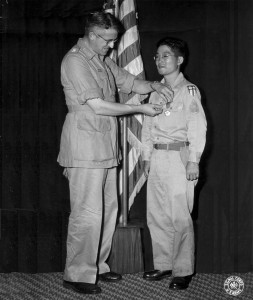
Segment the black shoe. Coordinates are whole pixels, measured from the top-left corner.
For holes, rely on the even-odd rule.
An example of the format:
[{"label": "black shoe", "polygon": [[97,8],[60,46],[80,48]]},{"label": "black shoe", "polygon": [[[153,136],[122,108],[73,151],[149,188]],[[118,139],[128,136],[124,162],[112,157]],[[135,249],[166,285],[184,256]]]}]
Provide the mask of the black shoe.
[{"label": "black shoe", "polygon": [[96,294],[101,293],[101,288],[99,287],[95,284],[80,282],[73,282],[63,280],[63,286],[68,289],[71,289],[76,292],[84,294]]},{"label": "black shoe", "polygon": [[191,277],[193,276],[185,276],[183,277],[174,277],[171,282],[169,286],[169,289],[176,290],[182,290],[187,289],[191,280]]},{"label": "black shoe", "polygon": [[102,281],[113,282],[114,282],[118,281],[122,279],[122,276],[119,274],[112,272],[105,272],[107,273],[99,274],[98,279]]},{"label": "black shoe", "polygon": [[171,270],[159,271],[161,270],[151,270],[153,271],[144,272],[143,277],[145,280],[154,281],[158,281],[171,276],[172,272]]}]

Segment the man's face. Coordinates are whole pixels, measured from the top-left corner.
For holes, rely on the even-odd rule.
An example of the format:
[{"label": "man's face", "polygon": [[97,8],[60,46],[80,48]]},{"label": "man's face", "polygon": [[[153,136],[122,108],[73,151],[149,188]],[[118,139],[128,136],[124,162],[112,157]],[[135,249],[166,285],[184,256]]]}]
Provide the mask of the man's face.
[{"label": "man's face", "polygon": [[157,50],[157,52],[154,58],[157,68],[159,74],[164,76],[178,71],[179,69],[180,64],[182,63],[183,59],[182,57],[178,56],[173,52],[171,48],[165,45],[161,45]]},{"label": "man's face", "polygon": [[105,56],[108,52],[110,48],[113,48],[117,40],[118,34],[117,30],[113,28],[106,29],[98,27],[94,27],[92,31],[89,34],[90,37],[92,42],[91,44],[94,51],[95,52],[99,55]]}]

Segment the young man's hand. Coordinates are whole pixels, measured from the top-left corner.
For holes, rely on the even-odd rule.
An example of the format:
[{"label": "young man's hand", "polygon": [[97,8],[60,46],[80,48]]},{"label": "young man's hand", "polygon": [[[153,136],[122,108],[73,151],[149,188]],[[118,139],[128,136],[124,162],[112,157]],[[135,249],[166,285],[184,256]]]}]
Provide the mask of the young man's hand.
[{"label": "young man's hand", "polygon": [[144,161],[144,175],[147,179],[149,173],[150,167],[150,161]]},{"label": "young man's hand", "polygon": [[199,175],[199,167],[198,163],[188,161],[186,167],[186,176],[187,180],[193,181],[194,180],[198,179]]}]

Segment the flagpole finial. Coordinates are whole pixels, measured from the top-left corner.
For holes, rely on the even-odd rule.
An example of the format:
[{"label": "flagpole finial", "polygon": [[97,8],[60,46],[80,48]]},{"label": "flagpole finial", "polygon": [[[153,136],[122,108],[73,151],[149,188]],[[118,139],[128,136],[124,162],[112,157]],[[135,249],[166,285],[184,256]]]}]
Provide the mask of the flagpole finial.
[{"label": "flagpole finial", "polygon": [[116,17],[118,17],[119,13],[118,2],[118,0],[106,0],[103,5],[103,7],[104,11],[112,14]]}]

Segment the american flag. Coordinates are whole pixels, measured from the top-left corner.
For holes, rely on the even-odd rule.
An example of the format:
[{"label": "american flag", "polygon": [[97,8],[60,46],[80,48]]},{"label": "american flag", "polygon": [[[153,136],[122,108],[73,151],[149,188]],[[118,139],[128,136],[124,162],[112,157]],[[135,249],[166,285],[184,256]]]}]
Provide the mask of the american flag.
[{"label": "american flag", "polygon": [[[140,50],[140,40],[137,25],[137,14],[135,0],[107,0],[104,6],[105,10],[117,16],[124,26],[125,32],[121,39],[117,49],[117,61],[118,65],[136,76],[140,79],[144,79],[145,78],[142,60]],[[143,115],[140,114],[126,117],[127,134],[128,172],[128,204],[130,209],[135,197],[145,182],[146,179],[143,172],[143,165],[141,159],[141,131],[143,120]],[[139,101],[144,99],[145,97],[132,93],[128,95],[119,93],[120,101],[122,103],[135,104],[139,104]],[[119,186],[120,194],[122,194],[122,170],[120,171]]]}]

